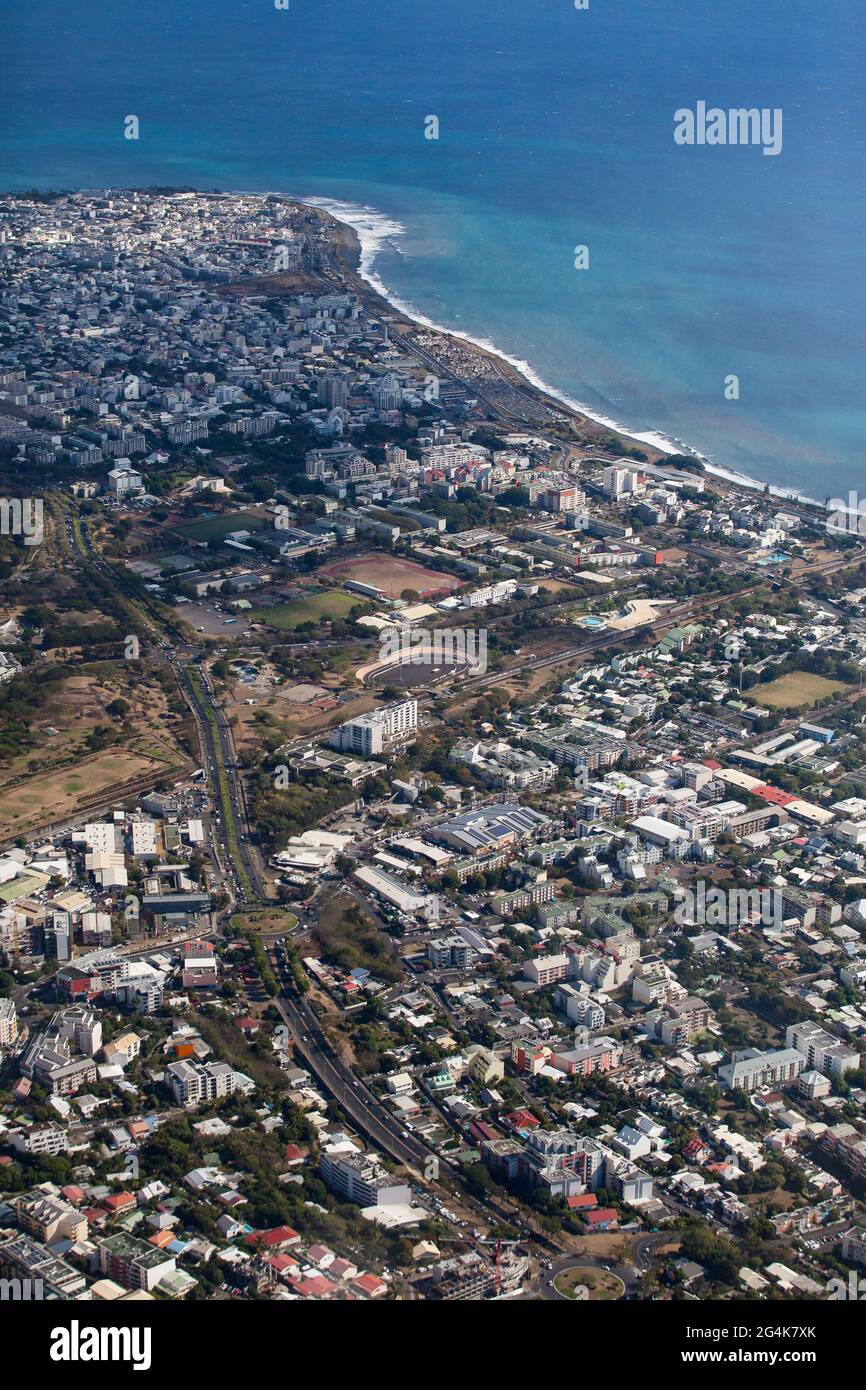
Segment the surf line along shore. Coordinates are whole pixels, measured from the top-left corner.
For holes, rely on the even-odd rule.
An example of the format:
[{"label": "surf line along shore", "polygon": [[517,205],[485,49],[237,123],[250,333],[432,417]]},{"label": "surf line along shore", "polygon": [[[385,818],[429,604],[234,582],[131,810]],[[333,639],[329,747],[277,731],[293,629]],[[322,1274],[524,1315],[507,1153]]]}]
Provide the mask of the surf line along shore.
[{"label": "surf line along shore", "polygon": [[[373,209],[334,200],[278,195],[300,203],[328,226],[333,258],[325,274],[330,287],[357,294],[369,312],[384,319],[396,341],[405,336],[407,349],[423,360],[426,349],[432,370],[463,384],[511,430],[546,433],[562,446],[565,463],[592,458],[596,450],[604,453],[605,464],[620,461],[666,469],[671,455],[689,458],[689,464],[670,465],[672,476],[699,473],[706,487],[721,494],[765,492],[811,511],[822,510],[819,502],[785,487],[760,481],[705,458],[674,437],[667,438],[651,430],[630,433],[612,420],[598,416],[532,378],[527,365],[505,357],[493,347],[464,334],[442,328],[393,297],[372,270],[377,245],[398,236],[404,229]],[[364,229],[380,222],[384,229],[365,238]],[[472,363],[469,376],[460,370],[457,358]]]},{"label": "surf line along shore", "polygon": [[[636,462],[665,463],[666,451],[637,436],[631,436],[609,423],[600,421],[535,385],[528,377],[504,357],[464,335],[447,331],[411,313],[384,295],[364,270],[364,249],[357,230],[329,207],[305,199],[303,204],[329,226],[333,254],[326,276],[334,285],[358,295],[368,311],[386,321],[392,336],[409,338],[407,346],[421,357],[427,350],[441,373],[467,386],[482,403],[490,405],[510,428],[545,429],[573,445],[581,442],[587,449],[615,450]],[[464,375],[459,366],[467,364],[472,375]],[[425,340],[419,345],[418,336]]]}]

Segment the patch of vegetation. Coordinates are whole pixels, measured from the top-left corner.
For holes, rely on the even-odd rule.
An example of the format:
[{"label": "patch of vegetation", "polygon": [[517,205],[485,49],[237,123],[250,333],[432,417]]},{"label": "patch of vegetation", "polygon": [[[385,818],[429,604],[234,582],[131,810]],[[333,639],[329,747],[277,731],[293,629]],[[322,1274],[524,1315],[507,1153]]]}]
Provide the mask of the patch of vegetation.
[{"label": "patch of vegetation", "polygon": [[393,983],[402,979],[403,971],[399,959],[389,955],[383,935],[371,917],[348,893],[338,892],[323,903],[313,935],[325,960],[347,972],[355,968],[365,968],[378,977]]}]

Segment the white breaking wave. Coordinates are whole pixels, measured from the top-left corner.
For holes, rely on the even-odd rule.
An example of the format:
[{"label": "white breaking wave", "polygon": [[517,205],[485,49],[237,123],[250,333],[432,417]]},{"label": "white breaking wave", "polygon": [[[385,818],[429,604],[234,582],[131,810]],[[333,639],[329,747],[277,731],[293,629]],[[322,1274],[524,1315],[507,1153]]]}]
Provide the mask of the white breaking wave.
[{"label": "white breaking wave", "polygon": [[[686,452],[698,459],[710,473],[740,487],[763,491],[766,484],[715,462],[684,442],[656,431],[634,432],[545,382],[528,362],[505,352],[491,341],[435,322],[389,288],[375,271],[374,266],[383,244],[390,244],[393,250],[399,250],[395,242],[408,232],[404,225],[371,206],[322,197],[303,197],[301,202],[321,209],[354,230],[360,245],[359,275],[389,304],[424,327],[465,341],[497,356],[520,372],[531,385],[595,422],[636,442],[645,444],[667,454]],[[795,489],[769,485],[770,494],[820,506],[816,500],[800,493]]]}]

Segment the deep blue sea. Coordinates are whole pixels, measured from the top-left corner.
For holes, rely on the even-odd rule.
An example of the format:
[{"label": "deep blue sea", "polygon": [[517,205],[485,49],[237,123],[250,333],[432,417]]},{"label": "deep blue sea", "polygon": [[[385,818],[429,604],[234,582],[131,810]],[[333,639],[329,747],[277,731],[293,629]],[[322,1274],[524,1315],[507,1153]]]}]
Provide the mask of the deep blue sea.
[{"label": "deep blue sea", "polygon": [[[637,432],[652,431],[691,444],[720,466],[818,497],[866,490],[866,253],[863,230],[866,177],[866,4],[860,0],[597,0],[579,11],[572,0],[292,0],[285,11],[269,0],[0,0],[0,186],[7,188],[168,185],[277,190],[361,206],[377,243],[374,273],[399,299],[437,322],[495,344],[569,397]],[[775,158],[752,146],[679,146],[674,141],[674,112],[702,101],[714,107],[781,108],[784,148]],[[123,139],[124,117],[140,118],[139,141]],[[574,268],[577,245],[589,248],[589,269]],[[437,116],[439,140],[424,139],[425,119]],[[725,379],[739,378],[739,400],[725,399]]]}]

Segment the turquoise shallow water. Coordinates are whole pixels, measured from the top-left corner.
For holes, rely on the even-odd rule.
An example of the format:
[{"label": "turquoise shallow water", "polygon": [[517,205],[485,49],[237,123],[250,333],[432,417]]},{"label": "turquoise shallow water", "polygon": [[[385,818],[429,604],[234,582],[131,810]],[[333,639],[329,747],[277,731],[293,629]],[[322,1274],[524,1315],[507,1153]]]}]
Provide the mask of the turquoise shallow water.
[{"label": "turquoise shallow water", "polygon": [[[866,139],[862,68],[866,47],[866,9],[859,0],[726,0],[592,0],[586,12],[566,0],[297,0],[281,12],[268,0],[46,0],[26,7],[0,0],[0,26],[5,54],[0,187],[68,187],[170,183],[229,188],[270,188],[366,205],[403,229],[379,244],[374,272],[396,295],[436,321],[495,343],[557,389],[635,431],[656,431],[692,444],[721,466],[819,497],[866,489],[862,450],[866,429],[866,270],[861,227]],[[770,159],[755,147],[679,147],[673,141],[674,112],[703,100],[711,106],[782,108],[783,153]],[[123,119],[138,114],[142,139],[123,141]],[[577,245],[589,247],[589,270],[573,268]],[[441,121],[438,141],[423,139],[428,115]],[[739,400],[725,400],[724,382],[739,377]]]}]

